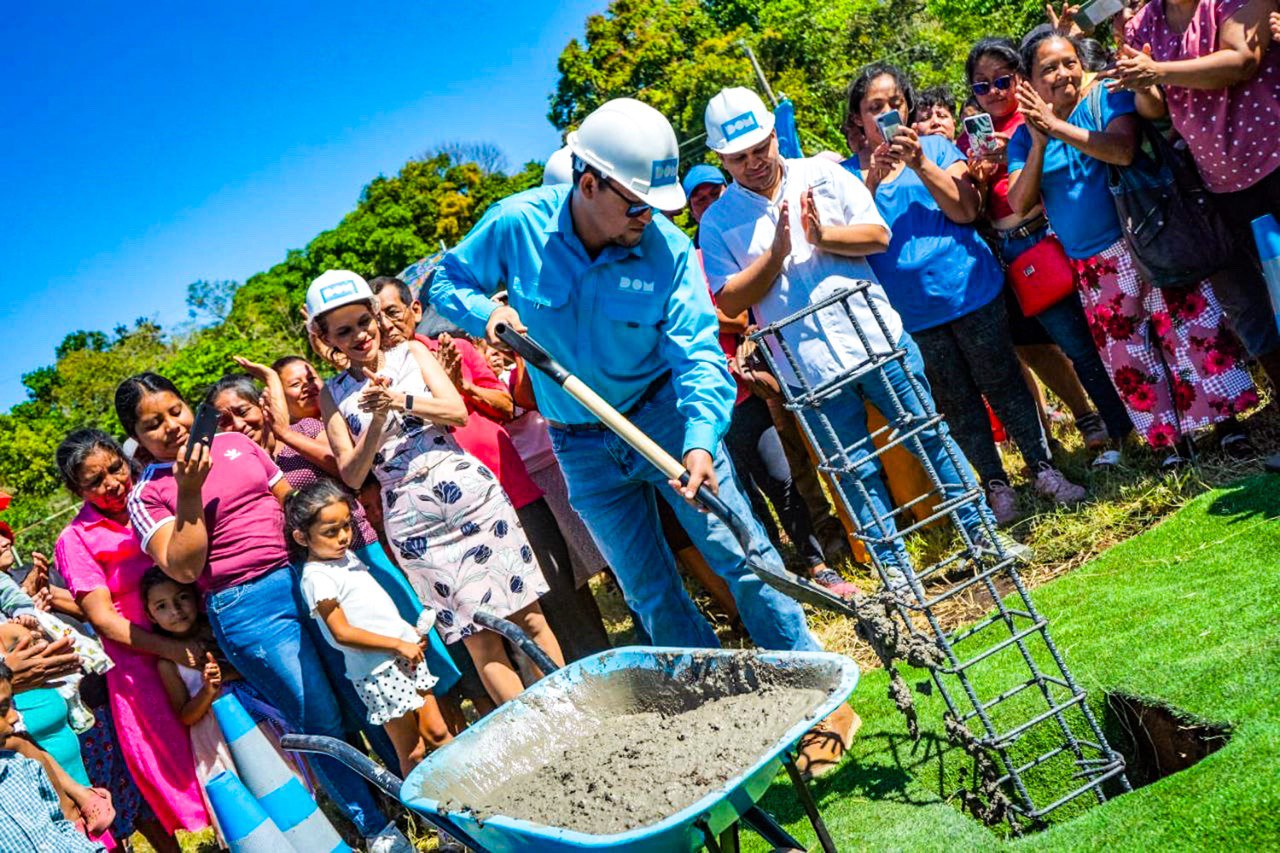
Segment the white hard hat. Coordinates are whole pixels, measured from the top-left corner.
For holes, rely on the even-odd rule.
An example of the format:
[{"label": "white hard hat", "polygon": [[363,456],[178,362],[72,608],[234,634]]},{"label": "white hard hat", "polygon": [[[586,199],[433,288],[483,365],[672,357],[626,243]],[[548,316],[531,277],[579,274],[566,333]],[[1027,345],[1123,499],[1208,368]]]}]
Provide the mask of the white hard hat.
[{"label": "white hard hat", "polygon": [[552,153],[547,159],[542,180],[542,186],[573,183],[572,162],[572,154],[570,147],[566,145]]},{"label": "white hard hat", "polygon": [[723,155],[737,153],[752,147],[767,138],[774,128],[774,117],[762,100],[753,90],[742,87],[722,89],[708,104],[703,117],[707,135],[706,144],[711,150]]},{"label": "white hard hat", "polygon": [[635,99],[619,98],[605,103],[586,117],[578,130],[568,135],[567,142],[572,154],[638,196],[642,202],[660,210],[679,210],[686,204],[686,198],[679,182],[679,150],[675,133],[667,119],[651,107]]},{"label": "white hard hat", "polygon": [[313,331],[318,317],[337,308],[353,303],[364,302],[372,306],[376,305],[375,297],[366,280],[357,274],[346,270],[328,270],[312,281],[307,291],[305,303],[308,319],[308,325]]}]

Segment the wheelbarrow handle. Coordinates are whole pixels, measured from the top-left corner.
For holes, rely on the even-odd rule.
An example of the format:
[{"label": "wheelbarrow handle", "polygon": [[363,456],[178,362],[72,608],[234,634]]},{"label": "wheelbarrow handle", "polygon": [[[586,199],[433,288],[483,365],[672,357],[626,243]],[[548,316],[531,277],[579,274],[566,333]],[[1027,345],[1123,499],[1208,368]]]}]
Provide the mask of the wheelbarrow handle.
[{"label": "wheelbarrow handle", "polygon": [[560,669],[535,642],[519,627],[510,621],[482,611],[477,611],[472,618],[478,624],[501,635],[518,647],[546,676]]},{"label": "wheelbarrow handle", "polygon": [[[280,737],[280,747],[286,751],[319,754],[338,761],[367,779],[396,802],[401,802],[401,792],[402,780],[374,762],[367,756],[344,741],[327,736],[290,733]],[[487,853],[487,849],[449,819],[440,815],[421,811],[415,812],[438,829],[442,830],[476,853]]]},{"label": "wheelbarrow handle", "polygon": [[[687,485],[689,476],[683,465],[561,364],[542,347],[530,338],[504,323],[495,326],[496,336],[528,362],[555,382],[666,476]],[[772,570],[751,554],[751,532],[743,519],[738,516],[704,484],[697,491],[695,499],[730,528],[747,558],[747,566],[761,581],[787,596],[823,609],[854,617],[856,612],[852,604],[821,586],[784,570]]]}]

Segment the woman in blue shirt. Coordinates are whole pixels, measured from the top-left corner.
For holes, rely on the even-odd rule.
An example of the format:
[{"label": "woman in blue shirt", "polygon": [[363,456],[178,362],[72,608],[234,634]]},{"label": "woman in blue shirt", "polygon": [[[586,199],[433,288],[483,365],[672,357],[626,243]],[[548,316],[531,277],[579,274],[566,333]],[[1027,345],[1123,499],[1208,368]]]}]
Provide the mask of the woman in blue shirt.
[{"label": "woman in blue shirt", "polygon": [[1078,45],[1071,39],[1049,30],[1030,36],[1021,48],[1025,77],[1017,93],[1025,120],[1008,145],[1009,203],[1015,210],[1027,212],[1043,201],[1051,225],[1076,269],[1078,290],[1099,352],[1139,434],[1154,448],[1172,448],[1165,464],[1176,464],[1184,458],[1178,450],[1194,430],[1227,420],[1257,403],[1258,397],[1243,361],[1245,353],[1228,324],[1208,281],[1188,288],[1156,288],[1140,276],[1126,243],[1108,184],[1108,164],[1124,167],[1135,158],[1139,104],[1131,91],[1110,92],[1097,81],[1087,88]]},{"label": "woman in blue shirt", "polygon": [[[915,106],[912,84],[899,69],[879,63],[864,70],[851,87],[848,104],[849,121],[860,129],[867,142],[857,154],[859,170],[893,235],[887,252],[867,257],[890,300],[921,349],[934,396],[950,424],[956,440],[977,469],[993,512],[1001,524],[1013,521],[1018,513],[983,402],[984,396],[1005,425],[1033,473],[1036,492],[1060,504],[1082,500],[1086,490],[1070,482],[1052,466],[1047,440],[1010,339],[1007,314],[1002,297],[1003,270],[972,224],[979,214],[980,194],[968,172],[965,156],[949,141],[937,136],[921,137],[909,126]],[[876,118],[894,109],[902,120],[891,142],[885,140]]]}]

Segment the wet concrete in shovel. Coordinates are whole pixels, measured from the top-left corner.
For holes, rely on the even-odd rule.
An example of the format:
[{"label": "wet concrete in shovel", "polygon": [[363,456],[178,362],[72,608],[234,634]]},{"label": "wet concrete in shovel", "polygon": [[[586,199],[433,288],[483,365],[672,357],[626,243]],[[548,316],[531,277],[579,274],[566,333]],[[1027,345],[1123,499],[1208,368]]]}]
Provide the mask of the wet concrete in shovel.
[{"label": "wet concrete in shovel", "polygon": [[552,713],[527,715],[513,729],[539,725],[538,718],[559,718],[554,736],[525,743],[520,751],[506,749],[507,759],[486,782],[478,782],[474,766],[467,780],[448,785],[436,795],[447,811],[470,811],[482,820],[501,815],[597,835],[619,833],[656,823],[688,806],[747,769],[824,699],[828,691],[795,683],[796,678],[779,672],[765,673],[754,667],[744,681],[742,671],[702,673],[700,679],[675,683],[652,672],[627,673],[627,681],[607,692],[580,684],[579,699],[589,695],[591,701],[572,703],[571,715],[564,706],[545,709]]}]

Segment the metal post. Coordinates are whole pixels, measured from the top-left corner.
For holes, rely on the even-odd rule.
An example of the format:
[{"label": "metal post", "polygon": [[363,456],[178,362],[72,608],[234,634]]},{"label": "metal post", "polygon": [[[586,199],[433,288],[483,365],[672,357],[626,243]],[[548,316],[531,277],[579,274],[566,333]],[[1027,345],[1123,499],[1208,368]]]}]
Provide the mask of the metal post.
[{"label": "metal post", "polygon": [[747,56],[752,66],[758,81],[773,107],[777,108],[778,100],[772,90],[752,49],[745,40],[739,39],[736,43],[741,47]]}]

